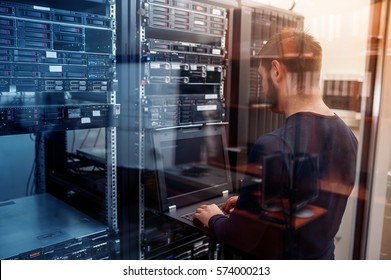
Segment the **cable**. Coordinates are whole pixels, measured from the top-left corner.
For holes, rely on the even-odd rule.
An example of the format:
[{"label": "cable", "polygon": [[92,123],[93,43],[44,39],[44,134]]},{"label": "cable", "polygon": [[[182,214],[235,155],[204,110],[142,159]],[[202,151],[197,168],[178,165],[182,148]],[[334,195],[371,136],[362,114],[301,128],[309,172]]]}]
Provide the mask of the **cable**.
[{"label": "cable", "polygon": [[31,170],[28,177],[26,189],[26,196],[33,195],[35,191],[36,187],[36,177],[34,173],[35,173],[37,164],[38,157],[37,157],[39,150],[40,141],[36,142],[36,140],[37,138],[35,134],[35,140],[33,134],[30,134],[29,136],[31,140],[31,141],[35,142],[35,155],[31,169]]},{"label": "cable", "polygon": [[73,153],[74,152],[75,142],[76,135],[75,130],[71,131],[73,132],[72,135],[72,142],[70,151]]},{"label": "cable", "polygon": [[295,9],[296,2],[297,1],[293,0],[292,6],[287,10],[292,11],[293,11],[294,7]]},{"label": "cable", "polygon": [[81,144],[80,143],[80,147],[81,149],[84,145],[86,141],[91,130],[92,129],[88,129],[86,134]]},{"label": "cable", "polygon": [[[32,180],[33,175],[35,170],[36,164],[36,159],[34,159],[32,166],[27,182],[26,192],[26,196],[32,195],[33,194],[34,186],[34,179]],[[31,187],[30,185],[31,183]]]},{"label": "cable", "polygon": [[96,147],[98,142],[99,138],[102,128],[99,128],[98,133],[95,140],[93,148],[94,147]]}]

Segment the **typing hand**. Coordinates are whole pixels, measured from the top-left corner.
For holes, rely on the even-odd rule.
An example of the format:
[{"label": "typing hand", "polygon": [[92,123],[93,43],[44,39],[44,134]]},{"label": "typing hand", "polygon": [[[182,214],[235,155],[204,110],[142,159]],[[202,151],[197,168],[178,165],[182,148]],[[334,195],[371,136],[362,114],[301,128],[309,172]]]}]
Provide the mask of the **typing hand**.
[{"label": "typing hand", "polygon": [[198,220],[200,222],[206,227],[208,227],[208,223],[210,218],[215,215],[220,214],[224,214],[216,204],[212,204],[208,205],[202,205],[196,209],[196,210],[193,217],[194,220]]},{"label": "typing hand", "polygon": [[223,207],[223,210],[227,213],[231,213],[234,209],[235,208],[238,197],[239,196],[233,196],[229,198],[228,198]]}]

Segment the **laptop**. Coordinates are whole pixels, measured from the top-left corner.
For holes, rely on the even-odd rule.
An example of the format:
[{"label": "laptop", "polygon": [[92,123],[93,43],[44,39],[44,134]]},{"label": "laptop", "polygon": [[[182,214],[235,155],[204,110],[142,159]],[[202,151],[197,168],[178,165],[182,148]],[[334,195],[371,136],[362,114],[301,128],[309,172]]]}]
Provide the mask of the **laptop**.
[{"label": "laptop", "polygon": [[190,226],[205,230],[205,228],[192,220],[192,216],[197,207],[203,204],[213,204],[222,205],[233,193],[233,186],[229,167],[226,141],[225,136],[225,128],[223,124],[217,125],[206,125],[181,128],[162,129],[153,131],[151,136],[152,140],[154,158],[157,176],[157,185],[158,199],[156,202],[160,211],[166,215]]}]

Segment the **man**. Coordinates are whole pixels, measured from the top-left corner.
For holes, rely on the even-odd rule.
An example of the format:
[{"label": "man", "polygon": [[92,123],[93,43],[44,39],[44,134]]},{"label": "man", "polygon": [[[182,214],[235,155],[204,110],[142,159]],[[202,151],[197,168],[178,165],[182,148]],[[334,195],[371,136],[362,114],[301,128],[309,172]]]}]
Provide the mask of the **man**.
[{"label": "man", "polygon": [[[334,238],[339,228],[348,198],[354,185],[357,148],[357,140],[354,135],[341,119],[330,110],[323,101],[319,87],[321,66],[322,50],[320,44],[310,35],[305,32],[291,29],[286,29],[275,35],[268,41],[259,53],[260,61],[258,72],[262,79],[262,84],[265,94],[272,103],[271,110],[285,114],[286,120],[282,127],[259,138],[254,145],[248,157],[248,166],[258,168],[249,168],[240,189],[239,195],[228,200],[224,206],[224,210],[232,212],[227,216],[215,205],[200,205],[193,217],[210,229],[218,241],[251,258],[300,259],[334,259]],[[298,196],[303,183],[295,185],[295,182],[305,182],[312,178],[319,185],[318,196],[309,203],[324,211],[308,219],[303,225],[295,224],[295,212],[293,195]],[[281,207],[286,209],[281,211],[279,219],[262,204],[262,196],[273,189],[280,188]],[[298,172],[292,163],[302,156],[316,158],[316,173]],[[266,170],[262,176],[262,165],[273,154],[281,158],[281,167]],[[262,187],[261,179],[270,176],[279,182]],[[253,169],[260,170],[258,175],[254,173]]]}]

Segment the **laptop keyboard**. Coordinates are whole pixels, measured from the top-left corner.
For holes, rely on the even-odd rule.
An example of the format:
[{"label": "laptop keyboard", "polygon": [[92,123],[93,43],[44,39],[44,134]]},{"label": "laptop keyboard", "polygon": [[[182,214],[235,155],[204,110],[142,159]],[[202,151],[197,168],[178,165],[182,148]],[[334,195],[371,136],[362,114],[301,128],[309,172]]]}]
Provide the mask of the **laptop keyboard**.
[{"label": "laptop keyboard", "polygon": [[[195,212],[192,212],[181,216],[181,218],[185,219],[189,221],[193,221],[193,216]],[[216,205],[224,212],[222,213],[225,213],[225,209],[224,211],[223,207],[225,203],[221,203],[219,204]]]}]

